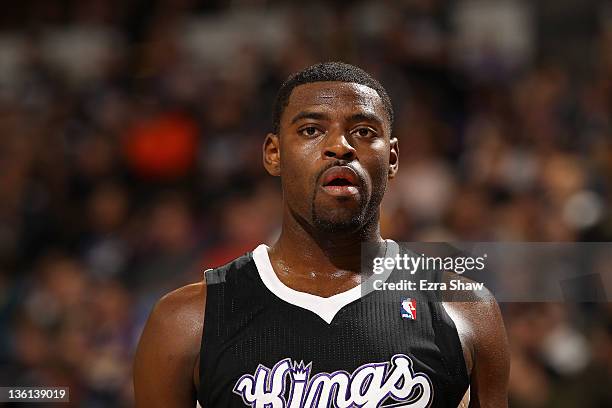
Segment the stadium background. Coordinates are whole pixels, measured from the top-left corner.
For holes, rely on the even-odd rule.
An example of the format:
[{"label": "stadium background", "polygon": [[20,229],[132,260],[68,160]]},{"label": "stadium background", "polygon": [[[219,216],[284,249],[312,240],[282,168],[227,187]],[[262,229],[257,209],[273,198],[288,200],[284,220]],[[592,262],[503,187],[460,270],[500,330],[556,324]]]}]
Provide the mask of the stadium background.
[{"label": "stadium background", "polygon": [[[536,241],[610,241],[612,237],[611,197],[612,189],[612,1],[545,0],[537,1],[450,1],[438,0],[305,2],[160,0],[43,2],[24,0],[2,7],[0,25],[0,385],[69,385],[74,407],[132,406],[131,360],[140,331],[154,302],[166,291],[199,279],[205,267],[219,265],[278,234],[280,201],[278,181],[265,174],[260,161],[263,136],[270,128],[271,105],[277,88],[288,74],[318,61],[339,60],[357,64],[381,80],[391,94],[397,117],[394,131],[400,141],[401,169],[384,202],[383,235],[399,240]],[[607,304],[502,304],[512,350],[511,407],[612,407],[612,308]]]}]

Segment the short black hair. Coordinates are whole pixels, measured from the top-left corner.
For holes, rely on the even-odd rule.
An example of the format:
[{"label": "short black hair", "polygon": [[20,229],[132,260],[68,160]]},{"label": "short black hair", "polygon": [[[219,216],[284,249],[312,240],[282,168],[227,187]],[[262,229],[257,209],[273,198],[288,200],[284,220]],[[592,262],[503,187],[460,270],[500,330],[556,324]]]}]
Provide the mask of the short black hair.
[{"label": "short black hair", "polygon": [[278,134],[280,129],[280,120],[285,108],[288,104],[290,96],[294,88],[300,85],[317,82],[327,82],[331,81],[338,82],[357,83],[373,89],[377,92],[382,101],[389,121],[390,127],[392,127],[394,115],[391,101],[384,87],[375,79],[362,69],[353,65],[341,62],[325,62],[310,66],[300,71],[289,76],[287,80],[283,83],[278,92],[274,103],[273,114],[273,132]]}]

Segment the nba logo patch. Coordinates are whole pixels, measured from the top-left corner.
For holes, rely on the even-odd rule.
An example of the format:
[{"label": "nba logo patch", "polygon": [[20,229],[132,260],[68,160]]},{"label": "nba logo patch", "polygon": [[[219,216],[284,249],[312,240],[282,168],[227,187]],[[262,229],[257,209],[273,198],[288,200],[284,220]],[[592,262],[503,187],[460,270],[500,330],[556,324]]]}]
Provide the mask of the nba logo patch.
[{"label": "nba logo patch", "polygon": [[401,305],[401,317],[407,319],[416,320],[417,317],[416,300],[411,298],[407,298],[402,300]]}]

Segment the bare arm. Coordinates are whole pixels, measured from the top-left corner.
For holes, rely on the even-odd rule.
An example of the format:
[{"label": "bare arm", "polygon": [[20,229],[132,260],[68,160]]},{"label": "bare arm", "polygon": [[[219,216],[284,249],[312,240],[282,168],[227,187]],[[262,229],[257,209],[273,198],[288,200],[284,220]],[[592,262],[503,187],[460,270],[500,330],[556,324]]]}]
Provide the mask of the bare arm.
[{"label": "bare arm", "polygon": [[[506,408],[508,404],[507,397],[510,362],[509,349],[505,328],[498,304],[492,294],[486,288],[479,291],[460,291],[448,293],[444,305],[446,310],[454,321],[462,344],[468,372],[470,377],[469,407],[480,408]],[[465,283],[474,282],[470,279],[454,274],[447,274],[446,279],[459,279]],[[467,406],[467,396],[463,400],[461,407]]]},{"label": "bare arm", "polygon": [[481,408],[504,408],[508,406],[508,386],[510,362],[509,348],[504,325],[498,304],[491,295],[489,298],[481,300],[474,305],[474,312],[479,315],[478,320],[474,319],[474,365],[471,377],[470,407]]},{"label": "bare arm", "polygon": [[206,287],[202,282],[183,287],[164,296],[156,305],[148,319],[137,349],[134,364],[135,407],[140,408],[192,408],[196,406],[197,363],[199,358],[200,345],[203,325]]}]

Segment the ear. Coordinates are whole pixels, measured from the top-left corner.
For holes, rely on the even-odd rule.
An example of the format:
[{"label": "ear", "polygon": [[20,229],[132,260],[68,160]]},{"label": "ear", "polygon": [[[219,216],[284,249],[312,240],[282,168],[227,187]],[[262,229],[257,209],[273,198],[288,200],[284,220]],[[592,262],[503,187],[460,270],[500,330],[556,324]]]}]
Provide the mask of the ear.
[{"label": "ear", "polygon": [[272,133],[268,133],[265,138],[263,145],[263,164],[268,173],[273,176],[280,176],[281,172],[280,161],[280,141],[278,135]]},{"label": "ear", "polygon": [[399,153],[398,138],[394,137],[390,139],[389,167],[388,174],[388,178],[391,179],[395,177],[397,173],[399,165]]}]

